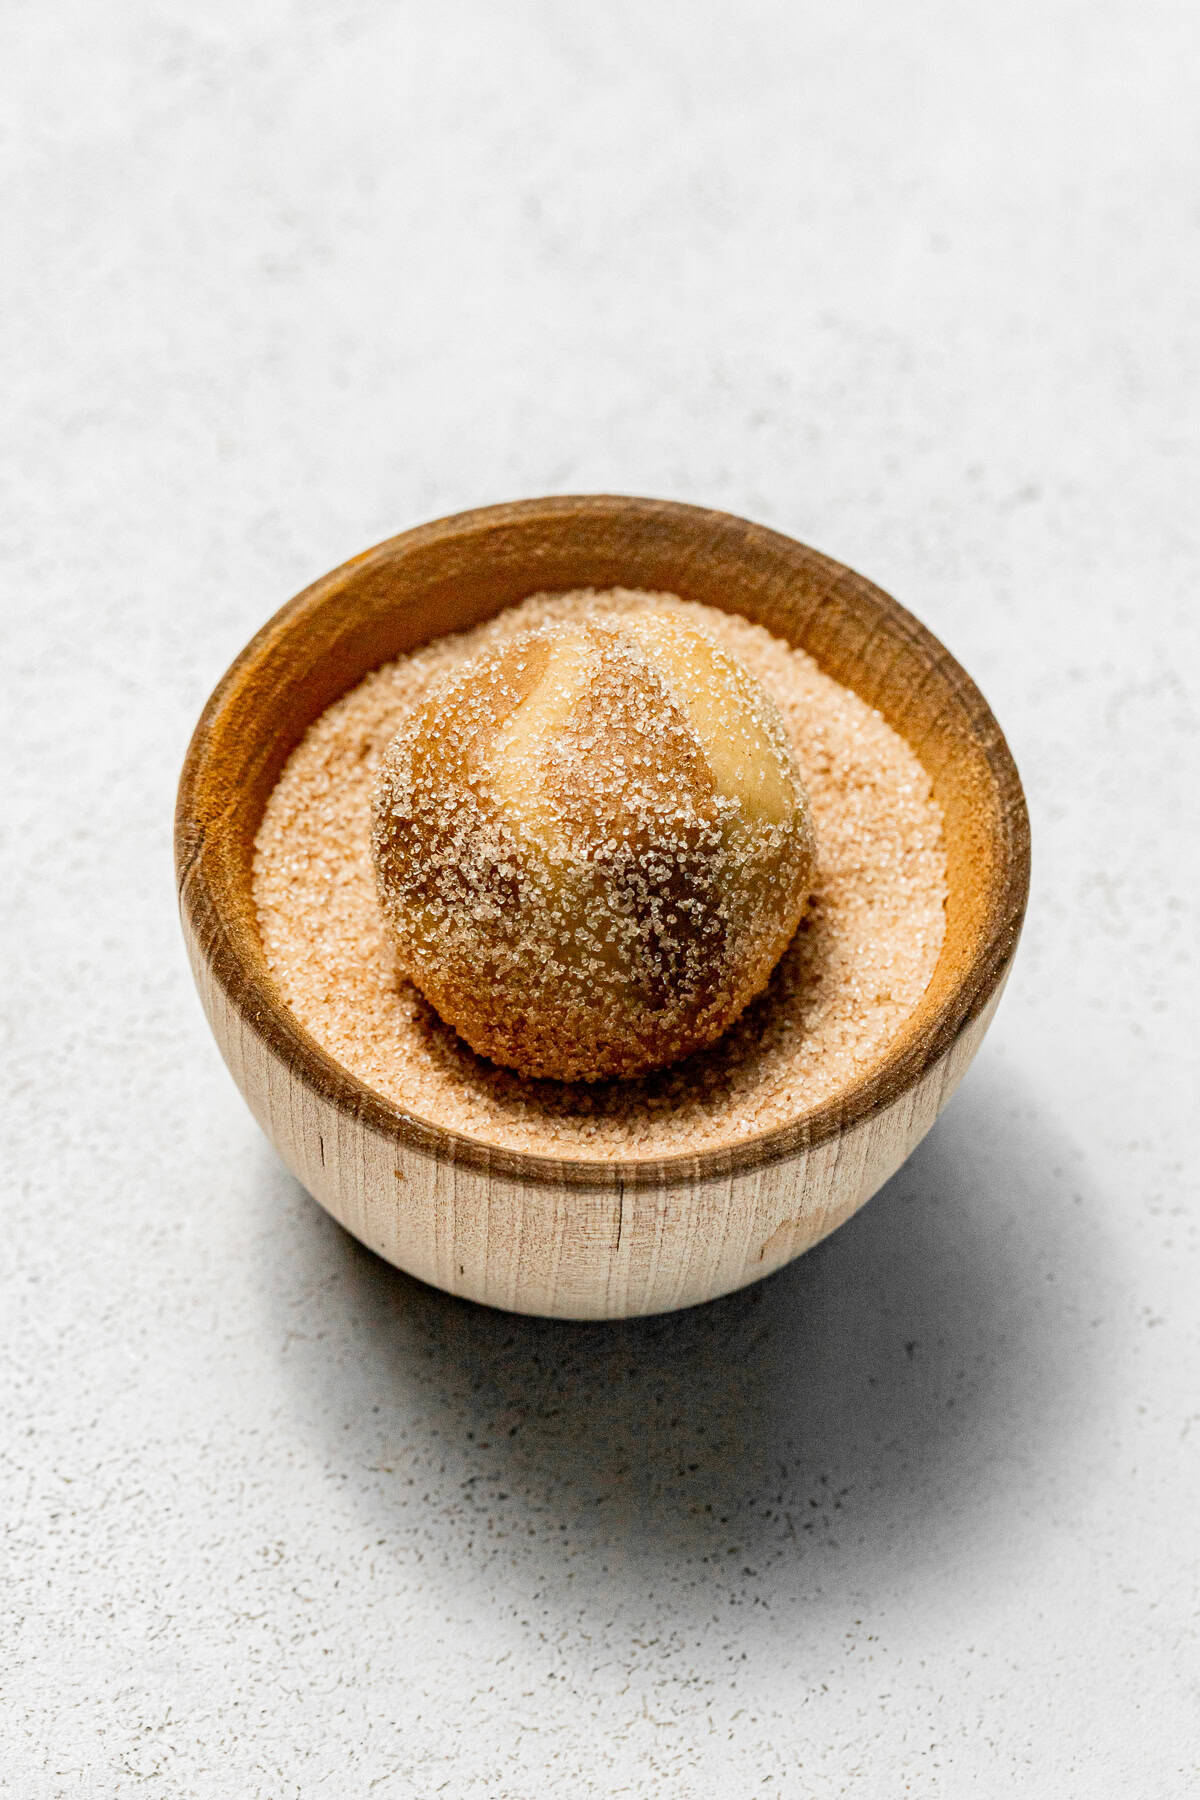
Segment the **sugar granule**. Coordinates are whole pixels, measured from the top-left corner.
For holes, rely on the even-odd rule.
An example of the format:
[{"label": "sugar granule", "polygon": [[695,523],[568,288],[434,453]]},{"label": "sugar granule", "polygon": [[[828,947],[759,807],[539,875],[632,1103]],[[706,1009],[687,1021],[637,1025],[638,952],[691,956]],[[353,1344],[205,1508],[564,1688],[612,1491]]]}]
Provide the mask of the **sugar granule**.
[{"label": "sugar granule", "polygon": [[[944,937],[946,876],[941,817],[926,772],[907,743],[862,699],[821,672],[812,659],[741,617],[660,594],[616,590],[534,596],[471,631],[445,636],[371,673],[316,720],[292,755],[268,802],[256,841],[253,880],[264,952],[282,997],[312,1036],[366,1085],[418,1117],[490,1145],[582,1160],[679,1155],[719,1147],[775,1128],[830,1097],[875,1064],[928,985]],[[382,754],[403,720],[437,678],[481,650],[548,622],[671,612],[718,642],[759,680],[777,704],[811,803],[816,839],[815,897],[768,987],[715,1045],[649,1077],[589,1084],[526,1080],[476,1056],[396,971],[378,905],[370,848],[372,785]]]}]

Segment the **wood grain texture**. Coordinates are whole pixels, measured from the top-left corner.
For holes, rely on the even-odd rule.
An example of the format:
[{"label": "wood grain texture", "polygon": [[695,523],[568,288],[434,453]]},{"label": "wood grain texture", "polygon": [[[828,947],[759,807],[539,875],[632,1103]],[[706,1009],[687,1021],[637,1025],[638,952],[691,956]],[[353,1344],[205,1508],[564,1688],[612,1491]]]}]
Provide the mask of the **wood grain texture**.
[{"label": "wood grain texture", "polygon": [[[872,583],[803,545],[734,517],[668,502],[592,496],[519,502],[455,516],[398,536],[340,567],[286,605],[247,646],[213,694],[196,729],[181,778],[176,819],[176,861],[184,931],[198,988],[221,1051],[260,1123],[295,1176],[355,1235],[390,1261],[447,1290],[517,1311],[580,1318],[628,1316],[685,1306],[756,1280],[818,1241],[877,1191],[929,1128],[983,1039],[1015,950],[1029,888],[1029,829],[1020,782],[1001,732],[976,686],[932,634]],[[309,1037],[277,995],[260,945],[251,888],[254,831],[282,766],[311,721],[374,666],[437,635],[471,625],[535,591],[617,586],[665,590],[750,617],[813,655],[825,670],[876,707],[921,756],[945,816],[949,887],[946,940],[928,990],[881,1062],[862,1079],[775,1132],[697,1155],[599,1165],[502,1150],[415,1119],[361,1084]]]}]

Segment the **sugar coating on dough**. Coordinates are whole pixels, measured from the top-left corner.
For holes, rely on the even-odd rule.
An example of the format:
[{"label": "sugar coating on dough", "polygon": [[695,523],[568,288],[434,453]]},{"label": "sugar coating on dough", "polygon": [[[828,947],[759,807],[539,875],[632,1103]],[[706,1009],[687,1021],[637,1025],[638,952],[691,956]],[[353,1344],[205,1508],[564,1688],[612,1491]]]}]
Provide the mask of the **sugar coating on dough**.
[{"label": "sugar coating on dough", "polygon": [[[695,1153],[759,1135],[822,1103],[875,1066],[922,996],[937,961],[945,930],[946,869],[941,817],[928,776],[911,748],[868,704],[828,676],[810,658],[746,619],[659,594],[616,590],[534,596],[473,630],[440,638],[370,674],[315,721],[291,756],[267,804],[256,842],[254,889],[266,959],[282,998],[316,1041],[366,1085],[412,1114],[492,1146],[598,1162]],[[753,675],[775,701],[810,803],[816,856],[810,905],[768,985],[715,1044],[662,1071],[629,1081],[563,1083],[525,1079],[476,1055],[398,971],[377,897],[370,842],[372,789],[387,745],[439,680],[477,654],[547,623],[635,617],[667,612],[709,635]]]},{"label": "sugar coating on dough", "polygon": [[548,623],[489,646],[442,678],[405,721],[385,753],[375,790],[373,844],[380,900],[401,970],[475,1051],[526,1075],[564,1080],[628,1077],[668,1064],[714,1041],[762,988],[800,921],[814,864],[809,807],[778,710],[765,691],[714,639],[669,613]]}]

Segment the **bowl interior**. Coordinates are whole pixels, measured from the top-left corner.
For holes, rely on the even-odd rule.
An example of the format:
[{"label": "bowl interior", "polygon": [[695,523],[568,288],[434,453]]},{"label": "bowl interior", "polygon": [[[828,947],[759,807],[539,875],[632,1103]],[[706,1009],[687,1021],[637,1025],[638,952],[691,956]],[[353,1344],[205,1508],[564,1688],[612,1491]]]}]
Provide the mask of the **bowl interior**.
[{"label": "bowl interior", "polygon": [[427,1150],[537,1179],[595,1181],[598,1167],[492,1148],[407,1115],[364,1086],[317,1046],[281,1002],[267,968],[258,934],[251,882],[254,837],[268,797],[291,751],[320,712],[377,665],[440,634],[469,626],[534,592],[617,586],[659,590],[742,614],[809,652],[826,671],[878,709],[920,756],[944,813],[948,868],[947,934],[929,988],[876,1067],[827,1103],[726,1152],[617,1165],[621,1178],[655,1180],[677,1160],[697,1170],[759,1162],[831,1135],[891,1101],[937,1059],[992,995],[1015,949],[1028,889],[1028,823],[1019,778],[999,728],[979,691],[942,645],[897,603],[867,580],[806,546],[729,515],[673,503],[595,496],[522,502],[459,515],[401,534],[341,566],[286,605],[249,644],[216,689],[195,731],[181,780],[176,821],[176,856],[182,906],[208,967],[239,1011],[300,1077],[374,1125]]}]

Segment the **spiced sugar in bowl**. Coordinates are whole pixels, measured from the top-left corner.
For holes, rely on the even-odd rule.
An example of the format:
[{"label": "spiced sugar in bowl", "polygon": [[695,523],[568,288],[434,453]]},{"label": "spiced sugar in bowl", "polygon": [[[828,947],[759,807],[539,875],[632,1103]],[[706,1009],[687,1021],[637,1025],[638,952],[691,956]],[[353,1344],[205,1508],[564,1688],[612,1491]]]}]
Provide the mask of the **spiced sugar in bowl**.
[{"label": "spiced sugar in bowl", "polygon": [[333,571],[283,608],[240,655],[209,701],[190,745],[177,799],[176,852],[182,922],[197,985],[219,1048],[255,1115],[295,1177],[358,1239],[399,1267],[448,1291],[514,1311],[574,1318],[619,1317],[681,1308],[758,1280],[826,1235],[876,1192],[926,1133],[975,1053],[995,1009],[1016,947],[1028,889],[1029,831],[1019,779],[1000,730],[972,681],[913,616],[862,577],[797,542],[727,515],[661,501],[592,496],[529,501],[466,513],[406,532]]}]

